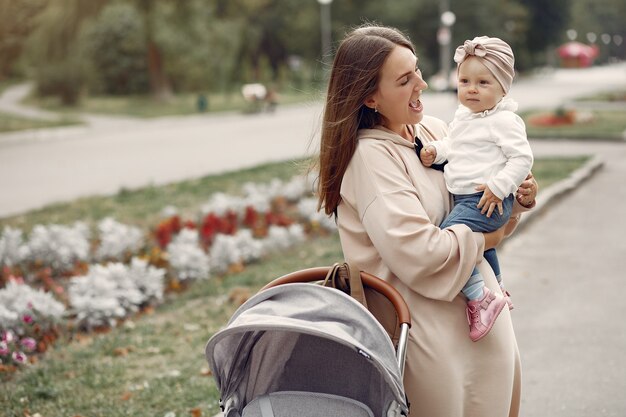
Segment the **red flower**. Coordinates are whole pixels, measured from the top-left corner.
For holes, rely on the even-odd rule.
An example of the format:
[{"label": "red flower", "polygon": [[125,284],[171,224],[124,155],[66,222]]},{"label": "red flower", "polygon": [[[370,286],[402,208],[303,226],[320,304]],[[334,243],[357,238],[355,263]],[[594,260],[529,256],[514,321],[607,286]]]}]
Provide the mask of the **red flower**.
[{"label": "red flower", "polygon": [[254,207],[250,206],[247,206],[246,209],[244,217],[243,224],[249,228],[254,229],[258,221],[259,216],[257,211],[256,211]]},{"label": "red flower", "polygon": [[170,242],[174,234],[178,233],[181,229],[181,221],[179,216],[175,215],[159,223],[155,230],[154,234],[157,241],[159,245],[162,249],[166,247]]}]

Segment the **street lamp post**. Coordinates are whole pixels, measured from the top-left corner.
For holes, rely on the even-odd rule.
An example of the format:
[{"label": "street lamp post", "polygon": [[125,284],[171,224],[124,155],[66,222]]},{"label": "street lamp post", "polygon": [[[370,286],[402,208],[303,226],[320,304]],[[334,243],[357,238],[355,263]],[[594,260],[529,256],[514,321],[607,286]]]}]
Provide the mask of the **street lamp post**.
[{"label": "street lamp post", "polygon": [[320,27],[321,31],[322,51],[322,63],[328,63],[330,59],[331,53],[331,15],[330,6],[333,0],[317,0],[320,5]]},{"label": "street lamp post", "polygon": [[440,46],[440,65],[441,75],[443,79],[442,84],[445,90],[448,90],[450,86],[451,50],[452,26],[454,25],[456,18],[455,14],[449,10],[448,0],[440,0],[440,26],[437,35],[438,42]]}]

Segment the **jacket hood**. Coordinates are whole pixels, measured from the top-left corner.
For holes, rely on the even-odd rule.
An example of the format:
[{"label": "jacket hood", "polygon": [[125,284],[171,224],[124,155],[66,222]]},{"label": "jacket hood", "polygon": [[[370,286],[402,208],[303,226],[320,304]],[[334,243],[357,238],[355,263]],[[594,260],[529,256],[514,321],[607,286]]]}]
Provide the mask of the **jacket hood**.
[{"label": "jacket hood", "polygon": [[[394,132],[381,125],[378,125],[373,128],[367,129],[360,129],[357,133],[357,140],[367,139],[371,139],[389,141],[402,146],[406,146],[412,148],[414,147],[414,142],[410,142],[401,136]],[[414,133],[419,125],[415,126],[412,126]]]}]

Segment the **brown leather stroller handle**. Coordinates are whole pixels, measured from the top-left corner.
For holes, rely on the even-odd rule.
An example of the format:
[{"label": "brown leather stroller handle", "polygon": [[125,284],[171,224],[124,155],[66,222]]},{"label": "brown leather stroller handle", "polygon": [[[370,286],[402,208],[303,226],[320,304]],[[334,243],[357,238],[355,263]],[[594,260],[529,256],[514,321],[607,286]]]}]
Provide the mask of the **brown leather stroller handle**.
[{"label": "brown leather stroller handle", "polygon": [[[396,311],[398,318],[400,324],[407,324],[410,328],[411,322],[409,309],[405,301],[398,291],[391,285],[385,281],[373,275],[360,270],[360,276],[364,287],[370,288],[384,295],[392,304]],[[264,286],[261,290],[263,290],[280,285],[292,283],[305,283],[323,280],[328,273],[331,267],[315,267],[290,273],[275,279]]]}]

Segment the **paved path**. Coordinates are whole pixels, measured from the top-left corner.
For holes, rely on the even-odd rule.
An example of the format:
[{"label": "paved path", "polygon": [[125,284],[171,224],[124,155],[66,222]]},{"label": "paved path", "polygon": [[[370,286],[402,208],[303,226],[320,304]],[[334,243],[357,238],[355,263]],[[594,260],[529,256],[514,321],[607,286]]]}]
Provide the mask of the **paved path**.
[{"label": "paved path", "polygon": [[626,415],[626,272],[626,217],[623,212],[626,201],[626,144],[597,144],[547,142],[533,147],[540,154],[583,154],[592,152],[603,158],[603,166],[584,183],[563,195],[537,216],[500,251],[503,272],[516,306],[512,314],[523,364],[523,417],[575,417],[606,416],[621,417]]},{"label": "paved path", "polygon": [[[308,147],[311,142],[316,143],[322,104],[316,101],[308,104],[291,107],[280,107],[275,114],[244,115],[240,114],[188,116],[149,120],[122,119],[90,116],[90,125],[0,134],[0,218],[33,209],[55,202],[72,200],[84,196],[116,193],[121,188],[134,188],[152,184],[157,185],[257,165],[265,162],[304,157],[316,149]],[[580,70],[559,70],[520,80],[514,84],[510,95],[520,102],[520,108],[556,105],[577,96],[595,91],[626,87],[626,63],[617,65]],[[426,112],[449,121],[456,106],[456,97],[449,93],[433,93],[424,97]]]},{"label": "paved path", "polygon": [[55,113],[35,108],[20,103],[29,95],[32,89],[32,84],[28,83],[16,85],[7,88],[0,96],[0,112],[11,114],[25,118],[47,120],[55,120],[59,118]]}]

